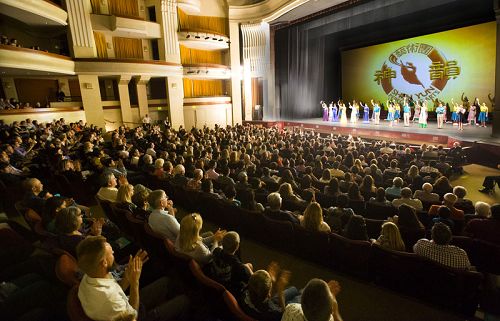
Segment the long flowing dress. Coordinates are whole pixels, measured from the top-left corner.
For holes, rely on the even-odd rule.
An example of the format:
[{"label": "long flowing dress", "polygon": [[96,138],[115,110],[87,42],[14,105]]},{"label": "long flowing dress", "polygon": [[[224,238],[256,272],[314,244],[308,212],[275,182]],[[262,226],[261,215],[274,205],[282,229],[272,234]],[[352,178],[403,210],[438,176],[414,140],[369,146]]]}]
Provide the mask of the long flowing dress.
[{"label": "long flowing dress", "polygon": [[336,105],[334,105],[333,108],[332,113],[331,122],[338,122],[338,109]]},{"label": "long flowing dress", "polygon": [[326,104],[324,103],[322,103],[323,115],[323,121],[328,121],[328,108]]},{"label": "long flowing dress", "polygon": [[476,115],[476,107],[475,105],[471,105],[470,110],[469,108],[468,118],[469,119],[467,119],[469,123],[472,123],[473,120],[475,123]]},{"label": "long flowing dress", "polygon": [[334,113],[334,107],[331,103],[328,109],[329,111],[329,112],[327,116],[327,121],[333,121]]},{"label": "long flowing dress", "polygon": [[351,116],[350,121],[351,123],[355,123],[357,122],[358,114],[358,109],[357,105],[352,105],[354,106],[350,106],[351,112]]},{"label": "long flowing dress", "polygon": [[366,104],[364,107],[364,111],[363,122],[365,123],[369,123],[369,110],[370,110],[368,106]]},{"label": "long flowing dress", "polygon": [[341,114],[340,119],[340,123],[343,124],[347,124],[347,107],[345,105],[341,105],[340,109],[339,109]]},{"label": "long flowing dress", "polygon": [[421,110],[421,107],[418,103],[415,107],[414,115],[413,120],[415,122],[419,120],[419,118]]},{"label": "long flowing dress", "polygon": [[428,116],[427,111],[427,107],[422,106],[420,111],[419,120],[420,127],[425,128],[427,127],[427,118]]},{"label": "long flowing dress", "polygon": [[394,121],[394,107],[390,106],[389,105],[388,112],[386,120],[390,121]]}]

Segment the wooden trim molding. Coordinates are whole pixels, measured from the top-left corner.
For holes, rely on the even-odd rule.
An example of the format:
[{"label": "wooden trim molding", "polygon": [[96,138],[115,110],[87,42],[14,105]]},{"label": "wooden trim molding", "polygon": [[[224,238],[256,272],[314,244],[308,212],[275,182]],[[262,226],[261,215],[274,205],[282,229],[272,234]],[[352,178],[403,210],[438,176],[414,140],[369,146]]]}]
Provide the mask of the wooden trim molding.
[{"label": "wooden trim molding", "polygon": [[231,105],[231,101],[226,101],[220,102],[221,101],[217,102],[186,102],[182,105],[185,106],[194,106],[211,105]]},{"label": "wooden trim molding", "polygon": [[83,107],[57,107],[53,108],[30,108],[20,109],[4,110],[0,110],[0,115],[7,115],[26,114],[47,113],[73,112],[83,110]]},{"label": "wooden trim molding", "polygon": [[182,64],[163,61],[152,60],[130,59],[119,59],[107,58],[109,59],[103,58],[75,58],[74,61],[79,62],[91,62],[95,63],[96,62],[117,63],[128,63],[149,64],[157,65],[174,66],[183,66],[181,65]]},{"label": "wooden trim molding", "polygon": [[2,49],[14,51],[31,53],[36,54],[43,55],[55,58],[67,60],[72,61],[73,59],[69,57],[53,53],[37,50],[26,48],[21,47],[17,47],[9,45],[0,44],[0,49]]},{"label": "wooden trim molding", "polygon": [[232,69],[228,66],[220,64],[202,63],[198,64],[183,64],[183,67],[194,68],[205,68],[203,67],[213,68],[224,69],[228,70]]}]

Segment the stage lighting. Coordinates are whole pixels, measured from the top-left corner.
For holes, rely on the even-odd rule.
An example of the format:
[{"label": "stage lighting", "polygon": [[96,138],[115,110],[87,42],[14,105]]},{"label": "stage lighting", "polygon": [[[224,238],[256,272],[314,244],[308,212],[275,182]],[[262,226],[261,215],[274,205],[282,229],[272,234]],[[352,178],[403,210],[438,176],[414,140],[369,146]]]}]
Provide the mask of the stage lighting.
[{"label": "stage lighting", "polygon": [[201,37],[197,35],[198,36],[195,36],[196,39],[200,39]]},{"label": "stage lighting", "polygon": [[188,39],[191,37],[188,33],[186,36],[187,40]]},{"label": "stage lighting", "polygon": [[219,39],[217,40],[219,41],[225,41],[221,38]]},{"label": "stage lighting", "polygon": [[207,36],[206,35],[205,40],[207,40],[211,37]]}]

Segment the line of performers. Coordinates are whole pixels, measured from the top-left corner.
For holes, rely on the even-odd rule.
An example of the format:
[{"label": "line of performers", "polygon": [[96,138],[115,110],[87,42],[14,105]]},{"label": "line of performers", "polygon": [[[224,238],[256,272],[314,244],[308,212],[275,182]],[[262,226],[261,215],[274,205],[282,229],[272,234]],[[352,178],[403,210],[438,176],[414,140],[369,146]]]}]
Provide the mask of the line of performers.
[{"label": "line of performers", "polygon": [[[375,102],[372,98],[371,103],[372,113],[370,117],[370,108],[366,103],[354,101],[346,105],[341,99],[337,103],[331,102],[328,107],[324,101],[321,101],[321,106],[323,110],[323,121],[336,122],[343,124],[351,123],[356,124],[359,119],[361,109],[363,112],[363,123],[368,124],[372,122],[377,125],[380,124],[381,106],[380,102]],[[428,106],[427,101],[422,101],[410,102],[405,95],[401,103],[393,101],[387,101],[387,116],[385,120],[389,122],[389,127],[397,124],[403,117],[404,126],[409,127],[411,122],[418,123],[420,128],[426,128],[428,119]],[[451,104],[453,107],[451,115],[451,121],[453,125],[457,125],[459,130],[463,130],[463,124],[478,125],[485,128],[488,117],[488,108],[485,103],[480,104],[478,98],[475,99],[473,104],[469,104],[468,99],[462,95],[462,104],[455,103],[452,98]],[[447,112],[449,105],[436,99],[434,102],[435,111],[437,118],[438,129],[441,129],[447,121]]]}]

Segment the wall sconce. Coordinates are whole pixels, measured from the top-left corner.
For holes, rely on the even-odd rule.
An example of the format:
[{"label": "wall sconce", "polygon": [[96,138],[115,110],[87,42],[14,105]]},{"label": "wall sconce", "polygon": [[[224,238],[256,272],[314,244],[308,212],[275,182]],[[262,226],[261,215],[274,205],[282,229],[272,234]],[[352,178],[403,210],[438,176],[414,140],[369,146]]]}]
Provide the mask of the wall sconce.
[{"label": "wall sconce", "polygon": [[92,83],[84,83],[84,88],[87,89],[93,89],[93,87]]},{"label": "wall sconce", "polygon": [[148,50],[149,50],[147,46],[144,46],[143,50],[145,51],[143,52],[148,52]]},{"label": "wall sconce", "polygon": [[188,39],[192,36],[188,34],[187,34],[186,37],[186,39]]}]

